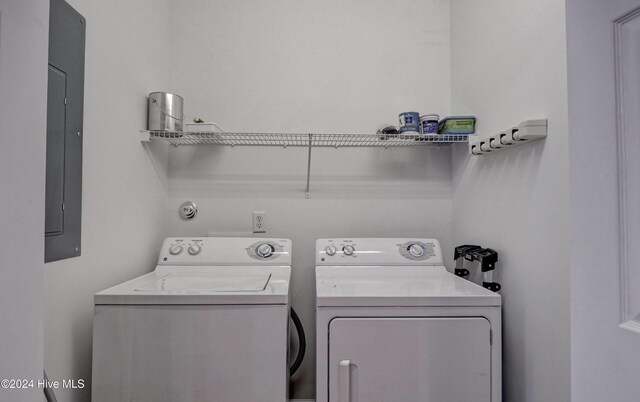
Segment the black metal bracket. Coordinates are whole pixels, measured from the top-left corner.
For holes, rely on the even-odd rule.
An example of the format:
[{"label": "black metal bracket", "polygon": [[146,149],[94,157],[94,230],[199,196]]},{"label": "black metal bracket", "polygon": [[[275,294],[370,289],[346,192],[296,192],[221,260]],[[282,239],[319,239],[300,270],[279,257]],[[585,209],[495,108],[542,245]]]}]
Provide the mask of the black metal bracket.
[{"label": "black metal bracket", "polygon": [[454,275],[464,278],[468,277],[470,274],[469,270],[463,267],[464,260],[480,262],[481,270],[485,275],[485,281],[481,282],[483,287],[492,291],[497,292],[501,290],[501,285],[496,282],[489,282],[491,279],[491,275],[486,273],[495,269],[498,258],[498,254],[495,250],[488,248],[483,248],[477,245],[462,245],[454,248],[454,260],[456,264]]},{"label": "black metal bracket", "polygon": [[464,269],[460,269],[456,268],[453,273],[457,276],[465,278],[465,277],[469,276],[470,273],[469,270],[462,268]]},{"label": "black metal bracket", "polygon": [[501,286],[499,283],[495,282],[483,282],[483,287],[494,292],[497,292],[501,290]]},{"label": "black metal bracket", "polygon": [[456,261],[460,258],[464,257],[470,252],[477,249],[481,249],[483,247],[476,245],[463,245],[455,247],[454,252],[454,260]]},{"label": "black metal bracket", "polygon": [[498,253],[494,250],[488,248],[482,249],[474,250],[468,253],[465,258],[471,261],[480,261],[481,267],[481,272],[487,272],[495,269],[495,265],[498,260]]},{"label": "black metal bracket", "polygon": [[470,252],[474,250],[481,249],[481,246],[475,245],[462,245],[454,248],[454,259],[456,266],[454,272],[455,275],[465,278],[469,276],[470,274],[469,270],[464,268],[464,259],[466,255]]}]

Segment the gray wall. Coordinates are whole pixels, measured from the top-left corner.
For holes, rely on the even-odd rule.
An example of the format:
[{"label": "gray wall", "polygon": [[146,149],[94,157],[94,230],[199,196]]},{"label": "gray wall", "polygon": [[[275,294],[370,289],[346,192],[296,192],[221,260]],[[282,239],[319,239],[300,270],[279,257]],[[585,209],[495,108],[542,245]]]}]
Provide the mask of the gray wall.
[{"label": "gray wall", "polygon": [[[433,236],[441,239],[447,258],[454,243],[477,242],[500,250],[499,279],[504,285],[505,319],[505,401],[569,401],[568,138],[567,132],[564,1],[452,0],[443,0],[363,1],[268,1],[242,2],[226,0],[99,2],[75,0],[69,2],[87,18],[87,62],[85,108],[85,162],[82,258],[46,265],[45,363],[52,378],[86,378],[90,375],[93,292],[152,269],[161,239],[169,235],[202,235],[208,232],[249,232],[252,211],[267,211],[269,235],[292,238],[294,245],[293,302],[314,344],[314,241],[321,236]],[[332,149],[314,150],[310,200],[304,198],[306,155],[305,149],[198,147],[167,150],[163,145],[141,146],[136,131],[145,126],[147,92],[166,89],[185,95],[187,120],[197,116],[220,124],[229,131],[372,131],[381,123],[396,124],[398,112],[408,110],[479,115],[479,129],[488,134],[530,118],[549,117],[550,131],[548,140],[491,156],[467,158],[465,146],[439,149]],[[293,398],[314,398],[314,351],[313,347],[294,386]],[[201,211],[195,221],[183,222],[177,216],[177,205],[188,199],[198,202]],[[61,400],[89,401],[89,390],[61,393]]]},{"label": "gray wall", "polygon": [[503,285],[504,377],[505,402],[570,401],[569,308],[569,170],[565,25],[564,0],[527,1],[523,0],[452,0],[452,109],[457,113],[479,115],[478,127],[481,134],[491,135],[528,119],[549,118],[549,132],[546,140],[489,155],[469,158],[466,147],[457,148],[454,156],[453,239],[456,244],[477,243],[494,248],[500,253],[497,279]]},{"label": "gray wall", "polygon": [[[189,120],[196,115],[219,124],[228,131],[287,132],[374,132],[379,124],[397,124],[397,113],[409,110],[447,114],[450,110],[449,0],[371,1],[367,0],[289,1],[202,1],[172,2],[172,16],[179,29],[172,32],[172,48],[177,59],[172,65],[172,88],[185,97],[185,112]],[[171,235],[200,235],[212,231],[250,232],[252,211],[267,211],[268,235],[293,239],[293,304],[305,326],[311,346],[291,396],[295,398],[314,398],[315,377],[314,248],[316,238],[337,236],[382,237],[438,237],[447,251],[451,249],[451,149],[314,149],[312,159],[311,199],[304,199],[307,149],[201,147],[171,149],[168,217]],[[193,222],[182,222],[177,215],[178,205],[185,200],[195,200],[201,210]]]},{"label": "gray wall", "polygon": [[[43,361],[43,309],[44,211],[47,73],[49,2],[44,0],[38,1],[0,0],[0,120],[2,124],[0,141],[0,240],[2,257],[0,267],[0,378],[37,379],[42,377]],[[36,401],[42,398],[41,390],[0,390],[0,401]]]},{"label": "gray wall", "polygon": [[[166,177],[167,147],[156,144],[149,147],[140,143],[138,131],[146,127],[147,94],[167,88],[171,66],[166,59],[170,20],[168,1],[146,0],[126,1],[122,0],[110,1],[68,0],[87,20],[84,128],[84,159],[82,231],[83,246],[82,257],[46,264],[45,289],[45,363],[50,379],[82,378],[90,385],[93,309],[93,293],[154,269],[159,245],[166,234]],[[90,386],[82,390],[56,390],[59,401],[90,401]]]}]

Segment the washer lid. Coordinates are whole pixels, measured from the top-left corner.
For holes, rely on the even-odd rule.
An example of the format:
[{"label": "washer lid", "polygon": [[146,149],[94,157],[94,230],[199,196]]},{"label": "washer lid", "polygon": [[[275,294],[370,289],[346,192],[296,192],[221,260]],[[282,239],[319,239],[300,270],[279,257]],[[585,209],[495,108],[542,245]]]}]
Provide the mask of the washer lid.
[{"label": "washer lid", "polygon": [[211,305],[278,304],[288,304],[290,274],[291,268],[287,266],[279,267],[184,267],[186,266],[174,267],[163,266],[150,273],[97,293],[94,298],[96,305],[126,304],[135,305],[151,304],[155,305],[188,304]]},{"label": "washer lid", "polygon": [[444,267],[414,266],[355,267],[351,266],[317,266],[316,274],[317,306],[351,307],[356,306],[368,307],[375,306],[411,306],[420,307],[443,306],[501,306],[500,295],[450,273]]},{"label": "washer lid", "polygon": [[272,273],[264,272],[244,275],[216,273],[184,273],[171,273],[156,279],[133,290],[136,292],[156,292],[160,291],[173,292],[179,291],[189,293],[234,292],[256,292],[263,291],[266,287]]}]

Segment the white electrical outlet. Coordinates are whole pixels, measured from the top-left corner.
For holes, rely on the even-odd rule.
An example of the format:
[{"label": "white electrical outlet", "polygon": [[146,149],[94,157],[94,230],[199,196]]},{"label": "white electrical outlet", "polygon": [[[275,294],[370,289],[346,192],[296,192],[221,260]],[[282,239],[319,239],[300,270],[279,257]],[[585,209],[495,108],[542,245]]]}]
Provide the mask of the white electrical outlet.
[{"label": "white electrical outlet", "polygon": [[264,212],[253,212],[252,216],[253,218],[253,233],[266,233],[266,213]]}]

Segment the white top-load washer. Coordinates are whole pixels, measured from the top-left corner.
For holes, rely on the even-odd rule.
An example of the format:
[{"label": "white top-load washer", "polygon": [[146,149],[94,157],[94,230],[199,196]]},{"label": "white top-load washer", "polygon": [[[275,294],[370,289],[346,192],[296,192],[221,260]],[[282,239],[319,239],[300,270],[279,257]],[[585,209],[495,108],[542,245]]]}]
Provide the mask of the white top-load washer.
[{"label": "white top-load washer", "polygon": [[444,266],[441,247],[436,239],[354,238],[350,239],[319,239],[316,244],[317,382],[317,402],[501,402],[501,297],[497,294],[448,272]]},{"label": "white top-load washer", "polygon": [[286,401],[288,397],[289,364],[288,355],[289,286],[291,270],[291,241],[286,239],[241,238],[168,238],[163,243],[156,269],[152,272],[95,294],[92,395],[93,402],[114,401],[158,402],[163,401]]}]

